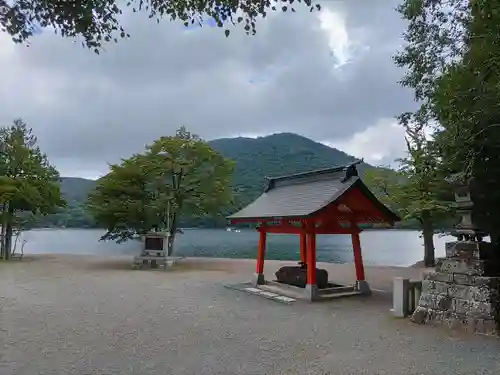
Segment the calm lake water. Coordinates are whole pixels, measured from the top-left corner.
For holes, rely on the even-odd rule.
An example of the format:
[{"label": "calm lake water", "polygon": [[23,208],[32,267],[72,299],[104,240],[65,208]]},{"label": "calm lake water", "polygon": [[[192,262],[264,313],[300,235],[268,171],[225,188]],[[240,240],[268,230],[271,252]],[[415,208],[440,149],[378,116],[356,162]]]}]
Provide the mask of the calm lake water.
[{"label": "calm lake water", "polygon": [[[49,253],[62,254],[136,255],[141,251],[142,242],[133,240],[122,244],[117,244],[113,242],[99,242],[99,238],[105,232],[101,230],[73,229],[44,229],[28,231],[23,234],[23,238],[27,240],[24,250],[25,254],[45,254]],[[255,258],[258,239],[258,232],[251,230],[243,230],[239,232],[227,232],[223,229],[191,229],[176,237],[175,254],[182,256],[245,258]],[[423,258],[423,241],[415,231],[401,231],[387,230],[385,231],[366,231],[361,233],[361,240],[364,262],[368,265],[410,266]],[[350,235],[324,235],[317,238],[317,255],[319,261],[338,263],[344,263],[353,261]],[[268,235],[267,259],[297,260],[299,256],[299,237],[291,235]],[[444,242],[453,241],[453,237],[435,235],[436,257],[444,256]]]}]

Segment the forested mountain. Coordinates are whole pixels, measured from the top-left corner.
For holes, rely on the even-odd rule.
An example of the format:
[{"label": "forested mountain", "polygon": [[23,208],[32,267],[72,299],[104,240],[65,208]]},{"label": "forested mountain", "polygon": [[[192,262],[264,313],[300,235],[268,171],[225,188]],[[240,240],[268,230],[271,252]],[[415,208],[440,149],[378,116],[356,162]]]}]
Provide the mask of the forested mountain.
[{"label": "forested mountain", "polygon": [[[283,175],[347,164],[356,161],[356,158],[336,149],[295,134],[287,133],[281,133],[259,138],[225,138],[212,141],[211,145],[223,155],[236,161],[236,168],[234,176],[234,187],[239,191],[249,192],[250,194],[261,193],[265,183],[265,177]],[[366,166],[361,166],[360,170],[364,170]]]},{"label": "forested mountain", "polygon": [[[259,138],[227,138],[214,140],[209,143],[223,155],[228,158],[233,159],[236,163],[233,185],[238,198],[238,204],[243,205],[257,197],[263,190],[265,186],[265,177],[296,173],[352,163],[356,158],[334,148],[329,147],[298,135],[290,133],[281,133]],[[63,195],[68,202],[68,208],[62,212],[43,218],[35,224],[40,226],[92,227],[93,223],[84,210],[84,205],[89,192],[94,188],[95,181],[80,178],[64,177],[61,180],[61,188]],[[209,226],[224,224],[201,220],[193,221],[188,219],[183,222],[183,226],[194,226],[198,225]],[[368,168],[375,168],[363,163],[358,167],[361,173]]]},{"label": "forested mountain", "polygon": [[61,177],[61,190],[63,194],[66,201],[71,202],[82,202],[86,200],[89,194],[93,189],[95,185],[95,181],[87,179],[75,177]]},{"label": "forested mountain", "polygon": [[30,226],[41,227],[60,227],[89,228],[94,227],[93,221],[85,210],[85,203],[89,194],[97,183],[93,180],[75,177],[61,177],[61,192],[68,205],[67,208],[62,210],[58,213],[30,220]]}]

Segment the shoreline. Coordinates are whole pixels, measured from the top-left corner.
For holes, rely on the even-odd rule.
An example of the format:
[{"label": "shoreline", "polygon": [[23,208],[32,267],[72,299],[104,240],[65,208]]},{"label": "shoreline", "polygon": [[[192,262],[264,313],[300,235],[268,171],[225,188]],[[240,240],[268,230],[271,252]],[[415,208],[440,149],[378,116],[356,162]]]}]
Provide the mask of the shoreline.
[{"label": "shoreline", "polygon": [[[64,259],[76,259],[81,258],[81,260],[100,260],[104,261],[115,260],[130,260],[131,263],[134,255],[128,254],[116,254],[74,253],[25,253],[21,261],[25,260]],[[192,256],[181,257],[181,261],[208,263],[226,263],[234,265],[247,265],[256,263],[256,258],[217,257],[205,256],[202,257]],[[408,266],[398,265],[364,265],[364,269],[427,269],[423,265],[423,259]],[[265,265],[270,264],[274,265],[279,264],[293,265],[298,264],[298,260],[282,259],[265,259]],[[350,266],[354,267],[354,262],[341,263],[317,261],[317,266],[330,267]]]},{"label": "shoreline", "polygon": [[[113,241],[98,241],[105,231],[98,229],[86,229],[76,228],[54,229],[34,229],[23,233],[22,238],[27,241],[24,250],[25,254],[70,253],[89,254],[126,254],[132,256],[139,252],[142,246],[140,241],[133,240],[118,244]],[[175,253],[180,256],[223,257],[239,259],[255,259],[258,237],[257,232],[250,230],[243,230],[239,233],[229,233],[222,229],[193,229],[185,231],[184,235],[178,236]],[[409,230],[367,230],[361,237],[365,265],[389,265],[399,267],[406,267],[413,266],[423,258],[423,252],[421,242],[417,232]],[[352,262],[352,253],[351,242],[348,236],[325,236],[318,239],[317,248],[318,261],[329,262]],[[269,235],[269,250],[265,256],[269,259],[296,261],[299,257],[299,248],[298,239],[294,236],[280,235]],[[443,249],[442,242],[447,241],[436,237],[436,243],[440,245],[435,255],[442,256]]]},{"label": "shoreline", "polygon": [[[11,265],[15,266],[24,264],[35,267],[45,274],[53,274],[55,278],[62,273],[66,273],[71,270],[102,273],[104,271],[110,274],[116,272],[132,272],[132,274],[148,272],[158,272],[154,270],[132,270],[132,256],[128,255],[62,254],[27,254],[19,261],[2,262],[3,266]],[[199,276],[192,273],[204,273],[210,271],[218,273],[221,281],[243,281],[251,278],[255,272],[256,259],[232,258],[198,257],[187,257],[180,260],[172,271],[165,274],[183,274],[188,279]],[[407,267],[389,266],[365,266],[366,279],[374,290],[392,292],[393,282],[394,277],[403,277],[413,279],[422,279],[429,269],[411,266]],[[332,263],[318,262],[317,266],[327,271],[331,280],[348,285],[355,283],[355,269],[353,263]],[[297,261],[281,260],[266,260],[264,268],[265,277],[270,280],[275,278],[274,273],[281,267],[285,265],[296,265]]]},{"label": "shoreline", "polygon": [[[32,227],[34,228],[25,229],[24,231],[49,230],[95,230],[106,231],[106,229],[104,228],[91,227],[87,228],[83,227]],[[183,230],[218,230],[225,231],[227,227],[247,231],[255,231],[255,229],[249,228],[239,228],[231,226],[224,227],[219,227],[215,228],[209,227],[199,227],[177,228]],[[401,231],[420,232],[420,229],[402,228],[366,228],[361,232],[382,231]],[[437,232],[433,234],[438,235],[446,232]]]}]

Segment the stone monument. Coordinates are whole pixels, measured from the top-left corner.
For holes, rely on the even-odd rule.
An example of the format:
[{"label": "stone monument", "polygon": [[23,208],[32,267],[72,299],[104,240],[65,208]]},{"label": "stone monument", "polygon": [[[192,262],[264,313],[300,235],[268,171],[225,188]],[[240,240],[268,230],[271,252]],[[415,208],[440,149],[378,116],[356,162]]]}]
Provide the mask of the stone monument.
[{"label": "stone monument", "polygon": [[157,268],[161,264],[166,266],[167,255],[166,253],[167,249],[168,233],[166,232],[148,232],[143,236],[144,246],[142,251],[139,256],[134,257],[134,261],[133,266],[137,269],[149,264],[151,268]]},{"label": "stone monument", "polygon": [[469,332],[494,335],[500,335],[500,256],[491,243],[482,241],[487,234],[482,231],[477,224],[477,216],[474,205],[474,198],[477,193],[473,178],[465,182],[456,177],[450,181],[454,187],[456,211],[461,217],[461,222],[456,228],[452,235],[457,237],[457,241],[446,243],[446,257],[438,262],[434,272],[427,275],[422,283],[422,293],[417,307],[412,316],[412,320],[417,323],[443,324],[453,328],[465,327]]}]

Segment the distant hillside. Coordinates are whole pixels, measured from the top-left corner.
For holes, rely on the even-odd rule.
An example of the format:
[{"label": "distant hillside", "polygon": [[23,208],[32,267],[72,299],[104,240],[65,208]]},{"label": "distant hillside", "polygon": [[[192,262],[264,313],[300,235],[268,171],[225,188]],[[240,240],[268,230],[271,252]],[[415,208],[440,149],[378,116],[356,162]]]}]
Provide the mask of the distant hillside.
[{"label": "distant hillside", "polygon": [[[240,205],[245,204],[257,197],[263,190],[265,186],[265,177],[282,175],[348,164],[358,159],[341,151],[292,133],[281,133],[263,137],[255,138],[227,138],[210,141],[211,146],[224,156],[237,162],[233,183],[234,188],[238,195]],[[88,227],[94,225],[84,212],[83,207],[89,193],[95,187],[95,181],[81,178],[63,177],[61,181],[61,190],[64,197],[69,203],[69,210],[46,218],[41,225],[49,225],[75,227],[82,226]],[[214,225],[214,223],[194,222],[184,222],[183,225]],[[362,163],[359,167],[361,174],[366,170],[374,167],[368,164]]]},{"label": "distant hillside", "polygon": [[[227,158],[233,159],[236,163],[236,168],[234,176],[234,189],[252,199],[263,191],[265,184],[265,177],[284,175],[348,164],[358,159],[341,151],[292,133],[280,133],[264,137],[255,138],[230,138],[218,139],[210,142],[211,146]],[[358,169],[362,174],[366,169],[375,167],[363,163]]]},{"label": "distant hillside", "polygon": [[75,177],[61,177],[61,191],[65,199],[69,202],[82,202],[86,200],[90,192],[94,189],[96,182],[93,180]]}]

